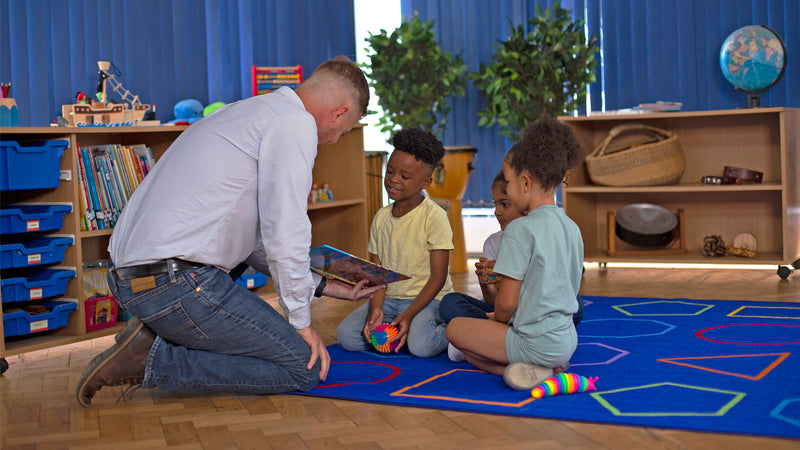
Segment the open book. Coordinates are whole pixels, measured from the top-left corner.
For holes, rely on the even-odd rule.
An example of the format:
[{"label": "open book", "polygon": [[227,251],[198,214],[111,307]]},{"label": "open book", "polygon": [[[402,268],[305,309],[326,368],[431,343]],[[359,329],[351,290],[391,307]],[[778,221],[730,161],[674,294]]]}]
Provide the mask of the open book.
[{"label": "open book", "polygon": [[369,280],[368,285],[373,286],[382,285],[398,281],[409,279],[410,277],[390,270],[384,267],[326,245],[323,245],[310,249],[311,269],[320,274],[346,282],[354,285],[363,279]]}]

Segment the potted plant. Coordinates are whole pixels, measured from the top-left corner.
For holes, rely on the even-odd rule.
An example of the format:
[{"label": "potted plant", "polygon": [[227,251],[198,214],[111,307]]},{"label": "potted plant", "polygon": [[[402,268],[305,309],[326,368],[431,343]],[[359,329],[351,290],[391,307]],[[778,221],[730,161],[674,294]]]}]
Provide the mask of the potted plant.
[{"label": "potted plant", "polygon": [[470,73],[474,86],[484,94],[486,108],[479,113],[479,125],[489,127],[496,124],[500,126],[500,133],[513,141],[518,140],[526,126],[542,117],[554,117],[571,113],[585,103],[586,85],[596,80],[594,72],[596,61],[593,54],[599,50],[594,35],[587,44],[583,31],[584,21],[571,21],[569,10],[560,7],[560,3],[554,3],[552,13],[549,8],[542,13],[540,5],[536,6],[536,16],[528,19],[531,31],[525,33],[523,25],[512,27],[511,37],[495,45],[496,53],[488,66],[481,63],[479,72]]},{"label": "potted plant", "polygon": [[416,12],[408,22],[404,17],[401,25],[390,34],[383,30],[366,38],[370,60],[364,67],[384,112],[378,123],[382,132],[392,132],[397,129],[418,127],[439,135],[446,127],[446,117],[450,110],[447,101],[450,96],[464,96],[467,78],[466,67],[461,56],[442,51],[432,32],[434,21],[422,22]]}]

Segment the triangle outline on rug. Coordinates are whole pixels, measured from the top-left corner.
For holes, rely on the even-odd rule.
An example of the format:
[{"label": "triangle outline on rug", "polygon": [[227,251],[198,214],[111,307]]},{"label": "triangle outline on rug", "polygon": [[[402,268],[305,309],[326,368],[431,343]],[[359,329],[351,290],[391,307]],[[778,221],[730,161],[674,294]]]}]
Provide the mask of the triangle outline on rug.
[{"label": "triangle outline on rug", "polygon": [[[792,353],[786,352],[779,353],[767,353],[751,354],[729,355],[704,356],[694,357],[664,358],[657,359],[658,361],[685,366],[697,369],[725,375],[733,376],[752,380],[756,381],[760,380],[787,358]],[[678,362],[682,360],[706,360],[728,358],[740,358],[761,357],[776,356],[777,358],[764,368],[755,376],[749,375],[706,367],[700,365]]]}]

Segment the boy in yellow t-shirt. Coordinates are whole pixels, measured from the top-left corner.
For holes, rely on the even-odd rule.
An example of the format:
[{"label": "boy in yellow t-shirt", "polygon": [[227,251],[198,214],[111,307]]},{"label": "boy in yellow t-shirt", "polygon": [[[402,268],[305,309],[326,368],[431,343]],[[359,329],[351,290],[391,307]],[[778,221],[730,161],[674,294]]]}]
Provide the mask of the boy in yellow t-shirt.
[{"label": "boy in yellow t-shirt", "polygon": [[449,253],[453,248],[452,233],[445,211],[421,192],[431,184],[434,167],[439,164],[444,155],[443,145],[431,133],[416,129],[404,129],[396,133],[392,139],[394,150],[388,161],[384,183],[388,196],[394,202],[378,210],[373,220],[368,249],[371,261],[411,277],[410,279],[389,284],[386,289],[375,293],[372,299],[349,314],[337,327],[337,337],[340,345],[347,351],[362,351],[370,348],[370,335],[375,326],[384,323],[391,323],[399,328],[397,352],[406,344],[411,354],[420,357],[432,357],[447,349],[445,326],[439,316],[439,301],[444,295],[453,291],[448,271]]}]

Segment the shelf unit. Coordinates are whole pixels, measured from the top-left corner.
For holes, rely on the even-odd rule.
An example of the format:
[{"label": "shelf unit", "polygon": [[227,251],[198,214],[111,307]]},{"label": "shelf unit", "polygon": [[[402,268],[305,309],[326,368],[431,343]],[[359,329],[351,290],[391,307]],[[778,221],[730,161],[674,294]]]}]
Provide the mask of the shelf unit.
[{"label": "shelf unit", "polygon": [[[796,259],[800,251],[800,109],[786,108],[756,108],[734,110],[564,117],[558,119],[571,126],[588,155],[616,125],[638,123],[668,130],[677,133],[686,157],[686,171],[678,184],[665,186],[635,187],[606,187],[592,184],[584,162],[567,176],[567,184],[563,189],[563,204],[565,211],[579,226],[583,236],[586,262],[613,262],[755,264],[785,264]],[[673,211],[684,210],[686,255],[669,255],[656,252],[637,255],[609,256],[608,214],[630,203],[653,203]],[[752,233],[758,240],[758,258],[746,258],[727,255],[723,257],[705,257],[701,255],[704,236],[719,235],[730,245],[736,235],[743,232]],[[708,175],[722,176],[724,166],[734,166],[764,172],[762,184],[722,185],[707,185],[700,182],[701,177]],[[616,239],[617,249],[638,249]]]},{"label": "shelf unit", "polygon": [[[2,140],[15,140],[22,143],[51,140],[69,140],[69,145],[60,161],[62,174],[69,174],[69,180],[62,180],[56,189],[21,191],[3,191],[2,204],[21,202],[73,202],[73,212],[66,215],[60,233],[75,235],[75,243],[66,250],[64,261],[60,265],[76,267],[76,276],[68,282],[67,291],[62,297],[78,299],[78,309],[70,315],[67,326],[52,331],[4,339],[3,325],[0,320],[0,358],[81,341],[116,333],[121,325],[87,333],[84,317],[86,307],[83,298],[83,277],[82,262],[108,258],[107,247],[112,230],[80,231],[80,203],[77,176],[76,143],[82,146],[109,144],[144,144],[150,147],[156,159],[160,158],[171,144],[187,126],[159,126],[153,127],[87,128],[79,127],[13,127],[0,129]],[[366,183],[362,125],[359,125],[335,144],[319,147],[313,174],[315,182],[330,182],[336,201],[308,205],[308,213],[312,223],[312,245],[328,244],[363,257],[367,257]]]}]

